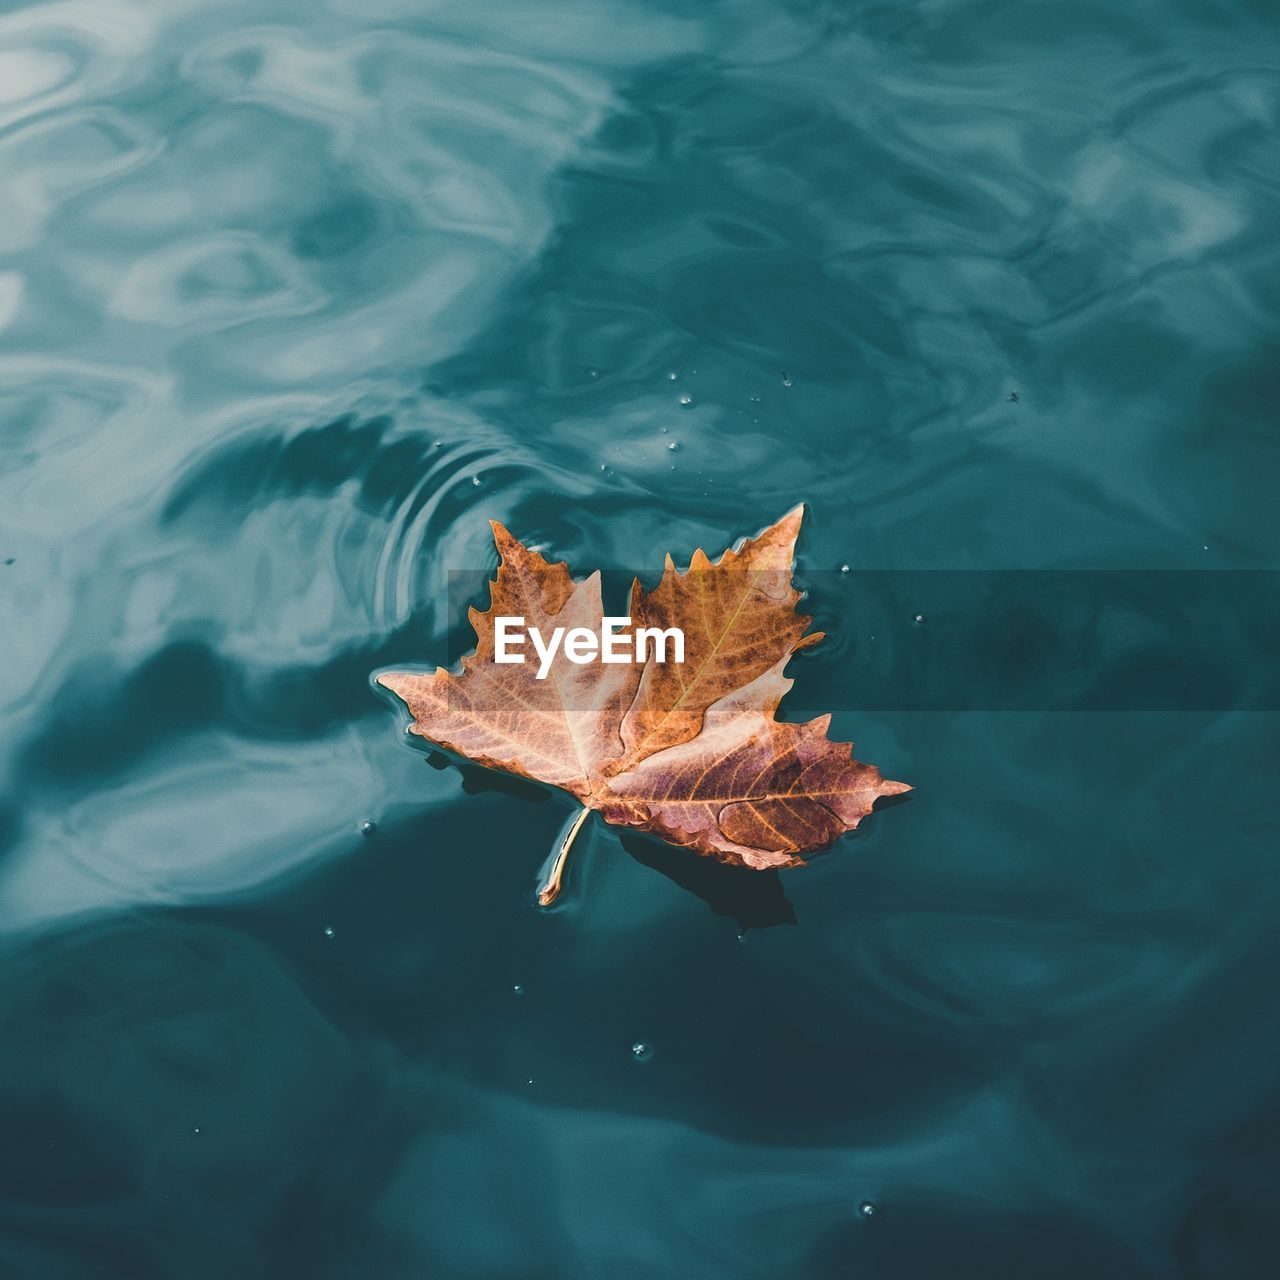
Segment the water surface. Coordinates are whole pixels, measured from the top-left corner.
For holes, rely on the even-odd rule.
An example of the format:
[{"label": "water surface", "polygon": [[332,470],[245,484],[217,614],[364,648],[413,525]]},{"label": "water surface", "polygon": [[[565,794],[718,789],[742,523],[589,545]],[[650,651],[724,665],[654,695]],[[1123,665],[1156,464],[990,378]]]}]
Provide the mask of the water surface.
[{"label": "water surface", "polygon": [[[26,1278],[446,1277],[452,1280],[954,1278],[1247,1280],[1274,1275],[1273,1207],[1280,1140],[1274,680],[1256,639],[1218,663],[1130,698],[1127,661],[1179,645],[1166,577],[1254,571],[1242,598],[1275,590],[1276,544],[1280,47],[1272,4],[1183,0],[1098,4],[503,1],[0,5],[0,511],[0,1274]],[[796,663],[801,706],[837,711],[833,733],[916,791],[810,867],[775,878],[738,874],[594,824],[581,837],[570,901],[548,914],[531,906],[538,869],[571,811],[563,799],[424,758],[368,683],[379,666],[437,660],[457,641],[449,571],[491,565],[490,516],[580,567],[642,568],[750,533],[803,499],[810,509],[798,563],[833,656]],[[1025,698],[1004,693],[990,631],[956,584],[1016,570],[1018,611],[1064,667]],[[1047,571],[1139,575],[1102,658],[1079,655],[1098,597],[1034,586]],[[875,696],[921,660],[928,644],[938,697]],[[928,574],[868,605],[867,570]]]}]

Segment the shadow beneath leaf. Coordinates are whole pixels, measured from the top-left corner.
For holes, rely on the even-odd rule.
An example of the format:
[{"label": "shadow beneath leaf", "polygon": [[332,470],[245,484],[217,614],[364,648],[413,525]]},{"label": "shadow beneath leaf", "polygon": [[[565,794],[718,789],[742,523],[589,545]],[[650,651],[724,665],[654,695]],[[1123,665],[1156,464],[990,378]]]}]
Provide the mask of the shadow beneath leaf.
[{"label": "shadow beneath leaf", "polygon": [[912,791],[886,796],[877,797],[873,805],[873,813],[877,813],[899,805],[910,803],[916,793]]},{"label": "shadow beneath leaf", "polygon": [[455,768],[461,776],[463,791],[469,795],[498,792],[526,802],[547,802],[550,798],[550,792],[541,784],[512,775],[469,763],[433,746],[427,749],[426,762],[433,768],[441,771],[451,767]]},{"label": "shadow beneath leaf", "polygon": [[760,872],[727,865],[684,849],[677,848],[636,833],[620,833],[622,848],[639,862],[659,872],[707,903],[715,914],[735,920],[743,931],[797,923],[794,908],[786,896],[777,871]]}]

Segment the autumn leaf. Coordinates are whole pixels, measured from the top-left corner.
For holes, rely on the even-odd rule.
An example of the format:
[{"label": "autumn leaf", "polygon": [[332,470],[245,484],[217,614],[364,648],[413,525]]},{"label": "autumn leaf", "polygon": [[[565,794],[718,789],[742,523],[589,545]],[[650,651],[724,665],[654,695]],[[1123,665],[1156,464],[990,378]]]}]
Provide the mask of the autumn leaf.
[{"label": "autumn leaf", "polygon": [[584,819],[594,810],[611,824],[637,828],[728,863],[755,869],[803,865],[802,854],[827,846],[869,814],[877,798],[911,789],[852,759],[850,745],[828,740],[829,715],[803,724],[779,721],[775,714],[792,681],[782,673],[792,654],[823,638],[796,609],[800,597],[791,574],[803,508],[799,507],[713,563],[700,549],[682,573],[668,555],[662,578],[650,593],[632,582],[629,626],[617,630],[629,648],[641,629],[682,632],[683,662],[649,644],[643,661],[572,660],[563,645],[548,657],[498,661],[496,619],[520,618],[530,637],[579,627],[600,635],[604,616],[599,571],[576,581],[564,563],[549,563],[495,522],[492,526],[500,562],[487,611],[469,610],[478,645],[455,672],[381,674],[377,681],[403,699],[414,717],[410,731],[482,765],[557,786],[573,794],[584,806],[561,846],[552,876],[539,897],[545,905],[556,898],[565,857]]}]

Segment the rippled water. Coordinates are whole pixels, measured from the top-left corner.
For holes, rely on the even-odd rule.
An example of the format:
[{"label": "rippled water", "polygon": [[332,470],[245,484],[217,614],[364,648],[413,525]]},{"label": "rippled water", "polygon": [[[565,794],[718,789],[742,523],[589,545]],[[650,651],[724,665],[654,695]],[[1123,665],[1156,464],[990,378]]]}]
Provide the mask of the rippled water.
[{"label": "rippled water", "polygon": [[[1128,683],[1123,653],[1099,667],[1064,639],[1062,691],[906,706],[865,692],[918,638],[992,687],[991,643],[954,588],[877,621],[856,604],[861,570],[1276,570],[1280,41],[1267,1],[815,3],[225,3],[61,2],[0,9],[0,1114],[0,1273],[20,1277],[892,1277],[1271,1277],[1280,1126],[1274,699],[1249,700],[1270,655],[1225,659],[1221,698],[1107,701]],[[645,566],[753,531],[801,499],[810,506],[799,566],[844,665],[823,667],[840,737],[917,791],[810,867],[775,878],[737,873],[595,825],[583,832],[570,903],[548,914],[531,907],[537,872],[570,810],[559,798],[422,758],[367,681],[379,665],[436,659],[459,637],[448,571],[489,564],[488,516],[586,567]],[[1077,633],[1087,598],[1043,589],[1017,599],[1044,643]],[[1140,640],[1167,585],[1138,594],[1120,630]]]}]

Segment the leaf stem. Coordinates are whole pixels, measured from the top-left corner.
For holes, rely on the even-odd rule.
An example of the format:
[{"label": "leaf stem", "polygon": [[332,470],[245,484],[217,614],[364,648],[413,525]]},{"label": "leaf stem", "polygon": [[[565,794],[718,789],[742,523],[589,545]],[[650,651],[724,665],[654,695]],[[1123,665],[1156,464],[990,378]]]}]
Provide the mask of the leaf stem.
[{"label": "leaf stem", "polygon": [[572,846],[580,830],[591,811],[588,807],[583,807],[564,836],[547,877],[539,889],[538,900],[540,906],[545,907],[550,906],[558,897],[562,887],[563,872]]}]

